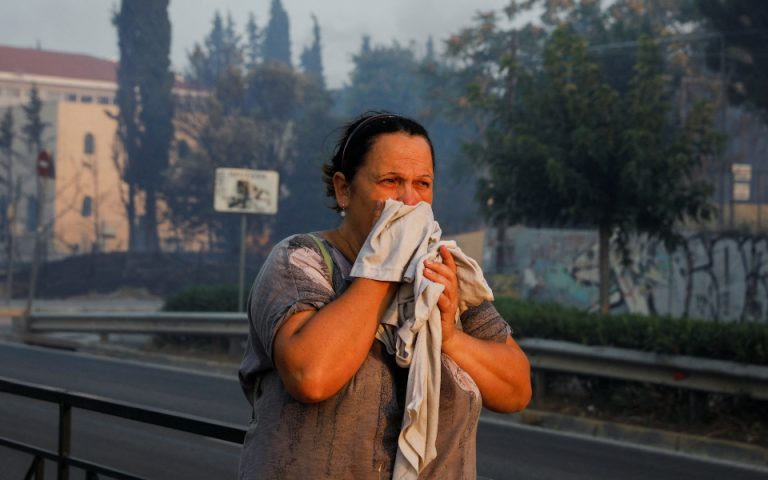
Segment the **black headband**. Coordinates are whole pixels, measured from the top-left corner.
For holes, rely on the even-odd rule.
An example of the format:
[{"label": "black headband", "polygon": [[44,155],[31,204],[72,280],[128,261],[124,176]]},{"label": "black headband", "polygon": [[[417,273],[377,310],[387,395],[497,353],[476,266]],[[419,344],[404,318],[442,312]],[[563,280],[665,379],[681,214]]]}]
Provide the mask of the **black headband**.
[{"label": "black headband", "polygon": [[344,165],[346,155],[346,151],[351,140],[358,131],[364,126],[376,120],[387,118],[401,118],[395,114],[385,113],[373,115],[365,119],[358,124],[347,137],[342,150],[340,161],[340,165]]}]

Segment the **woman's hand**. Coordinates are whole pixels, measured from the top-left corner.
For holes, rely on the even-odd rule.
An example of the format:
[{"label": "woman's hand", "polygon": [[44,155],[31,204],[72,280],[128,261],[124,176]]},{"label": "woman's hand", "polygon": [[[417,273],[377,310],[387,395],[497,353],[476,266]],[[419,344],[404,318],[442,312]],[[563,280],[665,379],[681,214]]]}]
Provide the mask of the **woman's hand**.
[{"label": "woman's hand", "polygon": [[445,347],[452,339],[456,331],[455,324],[459,301],[459,290],[457,274],[457,268],[452,255],[446,246],[442,246],[439,250],[440,255],[442,259],[442,263],[437,262],[425,261],[424,277],[434,282],[441,284],[445,287],[437,303],[438,308],[441,314],[442,334],[442,346]]}]

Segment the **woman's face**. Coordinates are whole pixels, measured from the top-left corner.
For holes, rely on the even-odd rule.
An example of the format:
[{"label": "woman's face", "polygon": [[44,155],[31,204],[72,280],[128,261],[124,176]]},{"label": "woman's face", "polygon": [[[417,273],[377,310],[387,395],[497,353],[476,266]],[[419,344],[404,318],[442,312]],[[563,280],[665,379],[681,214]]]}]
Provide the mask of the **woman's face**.
[{"label": "woman's face", "polygon": [[424,137],[401,132],[378,135],[362,165],[350,185],[341,173],[337,173],[334,178],[336,189],[337,202],[346,210],[346,221],[361,235],[367,235],[375,222],[377,207],[381,202],[391,198],[402,202],[407,205],[414,205],[423,200],[431,205],[433,198],[433,182],[434,178],[433,161],[429,144]]}]

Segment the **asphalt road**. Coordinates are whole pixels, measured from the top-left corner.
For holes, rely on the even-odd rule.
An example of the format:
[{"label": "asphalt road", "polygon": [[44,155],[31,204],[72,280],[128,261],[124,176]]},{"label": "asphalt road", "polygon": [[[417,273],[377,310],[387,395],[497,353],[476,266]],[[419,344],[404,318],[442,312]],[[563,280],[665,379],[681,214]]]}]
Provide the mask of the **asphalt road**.
[{"label": "asphalt road", "polygon": [[[482,421],[478,435],[478,472],[482,477],[495,479],[568,480],[604,479],[730,479],[765,479],[767,474],[737,466],[524,426],[503,424],[493,421]],[[234,378],[184,370],[0,342],[0,375],[181,412],[244,425],[249,417],[247,405]],[[162,479],[235,479],[239,447],[235,445],[75,409],[73,416],[73,455],[151,478]],[[53,405],[0,393],[0,435],[55,450],[57,408]],[[0,447],[0,480],[22,479],[31,460],[28,456]],[[54,469],[52,463],[47,467],[46,478],[53,478]],[[72,474],[71,479],[83,478],[81,474]]]}]

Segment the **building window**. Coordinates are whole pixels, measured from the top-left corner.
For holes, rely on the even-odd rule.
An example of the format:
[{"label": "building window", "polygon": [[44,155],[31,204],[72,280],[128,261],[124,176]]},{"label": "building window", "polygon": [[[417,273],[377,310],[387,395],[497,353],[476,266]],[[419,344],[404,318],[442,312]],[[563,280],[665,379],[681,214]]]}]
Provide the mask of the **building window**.
[{"label": "building window", "polygon": [[92,213],[92,199],[90,196],[86,195],[87,196],[84,196],[82,205],[81,214],[84,217],[89,217]]},{"label": "building window", "polygon": [[80,101],[83,103],[92,103],[93,101],[93,97],[89,95],[83,95],[82,97],[81,95]]},{"label": "building window", "polygon": [[106,96],[100,96],[98,99],[98,103],[104,105],[106,105],[110,103],[110,98]]},{"label": "building window", "polygon": [[84,153],[88,155],[94,154],[95,150],[95,142],[94,137],[92,133],[89,132],[85,134],[84,141]]},{"label": "building window", "polygon": [[77,94],[71,93],[69,94],[67,94],[67,101],[74,102],[78,101],[77,100]]}]

